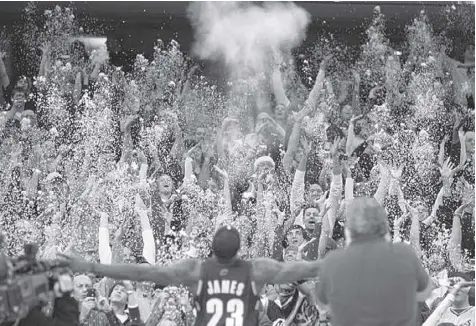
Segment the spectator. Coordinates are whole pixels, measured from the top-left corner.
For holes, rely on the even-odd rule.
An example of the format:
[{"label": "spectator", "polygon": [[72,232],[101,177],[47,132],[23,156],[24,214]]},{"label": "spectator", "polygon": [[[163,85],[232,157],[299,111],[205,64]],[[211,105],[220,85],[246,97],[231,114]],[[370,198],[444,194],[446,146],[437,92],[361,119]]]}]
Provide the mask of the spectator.
[{"label": "spectator", "polygon": [[[346,235],[351,245],[343,251],[333,253],[325,258],[318,291],[318,297],[321,302],[331,308],[333,324],[342,325],[372,325],[389,324],[412,325],[416,324],[417,308],[417,300],[424,300],[429,296],[431,289],[431,283],[418,258],[410,247],[402,244],[393,245],[388,242],[388,220],[384,210],[375,199],[361,198],[353,200],[347,208]],[[373,289],[379,289],[377,294]],[[358,300],[360,304],[353,304]],[[373,307],[369,311],[366,307]]]}]

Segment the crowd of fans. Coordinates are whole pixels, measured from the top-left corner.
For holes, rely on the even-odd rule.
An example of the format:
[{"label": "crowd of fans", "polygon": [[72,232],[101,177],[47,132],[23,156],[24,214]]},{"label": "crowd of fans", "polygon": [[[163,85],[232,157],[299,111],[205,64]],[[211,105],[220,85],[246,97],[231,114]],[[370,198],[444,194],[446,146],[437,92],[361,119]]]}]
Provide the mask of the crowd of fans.
[{"label": "crowd of fans", "polygon": [[[344,228],[346,204],[356,196],[371,195],[386,209],[391,227],[391,241],[411,243],[437,285],[433,296],[421,306],[421,323],[433,312],[450,287],[452,274],[467,279],[474,267],[474,58],[474,44],[468,44],[463,58],[449,58],[443,45],[434,34],[424,12],[408,27],[406,49],[394,50],[384,36],[384,17],[377,7],[358,61],[350,64],[334,53],[331,43],[296,63],[285,49],[270,49],[269,65],[261,75],[230,81],[228,93],[209,82],[174,41],[166,45],[158,39],[152,59],[138,55],[129,70],[116,66],[108,59],[116,54],[111,47],[89,51],[83,42],[74,39],[76,24],[71,8],[58,8],[44,13],[46,20],[44,35],[34,35],[42,43],[38,74],[31,76],[8,76],[3,60],[7,54],[0,48],[0,153],[0,227],[6,238],[6,254],[17,257],[26,241],[40,244],[41,259],[54,258],[58,252],[73,252],[102,263],[123,262],[142,264],[163,264],[187,257],[209,257],[211,238],[216,227],[228,222],[238,228],[242,236],[241,257],[269,256],[279,260],[322,259],[328,252],[345,246]],[[186,289],[99,279],[92,275],[76,275],[74,282],[74,296],[80,303],[80,325],[192,325],[194,316],[192,302]],[[327,320],[328,314],[317,304],[311,283],[267,287],[263,293],[263,326],[284,318],[288,325],[313,325]],[[466,309],[474,298],[474,287],[471,294],[459,295],[453,303],[455,309]]]}]

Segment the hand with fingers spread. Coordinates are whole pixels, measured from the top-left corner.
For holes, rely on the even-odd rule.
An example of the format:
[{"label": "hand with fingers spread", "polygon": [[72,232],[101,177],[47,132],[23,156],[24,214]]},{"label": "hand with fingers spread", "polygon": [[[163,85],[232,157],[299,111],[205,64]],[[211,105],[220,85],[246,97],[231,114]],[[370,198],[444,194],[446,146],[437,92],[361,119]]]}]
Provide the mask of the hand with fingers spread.
[{"label": "hand with fingers spread", "polygon": [[320,214],[319,215],[320,221],[316,221],[316,223],[322,222],[322,220],[326,215],[328,212],[332,207],[332,205],[328,204],[330,205],[325,205]]},{"label": "hand with fingers spread", "polygon": [[310,106],[306,105],[304,105],[304,107],[298,112],[292,112],[292,118],[295,124],[296,123],[301,123],[308,114],[312,111]]},{"label": "hand with fingers spread", "polygon": [[413,207],[407,202],[405,202],[405,206],[408,213],[413,217],[417,217],[419,214],[418,210],[414,207]]},{"label": "hand with fingers spread", "polygon": [[104,297],[100,297],[98,300],[98,309],[102,311],[107,312],[111,310],[110,305],[109,307],[108,299]]},{"label": "hand with fingers spread", "polygon": [[43,54],[44,55],[49,54],[50,50],[51,47],[49,42],[46,42],[42,44],[39,48],[40,50]]},{"label": "hand with fingers spread", "polygon": [[392,178],[396,181],[400,180],[401,176],[402,176],[403,166],[402,164],[400,167],[396,168],[397,167],[392,167],[390,170],[390,174]]},{"label": "hand with fingers spread", "polygon": [[358,116],[353,116],[350,120],[349,124],[353,125],[354,123],[355,125],[355,122],[363,118],[363,115],[356,115]]},{"label": "hand with fingers spread", "polygon": [[298,247],[297,259],[300,260],[301,260],[304,258],[304,254],[308,248],[311,244],[317,241],[317,239],[316,238],[312,238],[312,239],[306,242],[305,242]]},{"label": "hand with fingers spread", "polygon": [[439,169],[442,178],[448,180],[453,178],[454,176],[461,168],[457,167],[455,168],[454,164],[450,162],[450,158],[448,158],[444,163],[442,167]]}]

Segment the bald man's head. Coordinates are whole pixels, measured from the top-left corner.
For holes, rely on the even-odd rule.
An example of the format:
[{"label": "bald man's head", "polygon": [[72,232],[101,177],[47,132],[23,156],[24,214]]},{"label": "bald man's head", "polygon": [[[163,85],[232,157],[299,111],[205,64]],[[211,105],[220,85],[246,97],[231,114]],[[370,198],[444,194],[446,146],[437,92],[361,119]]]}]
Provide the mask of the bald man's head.
[{"label": "bald man's head", "polygon": [[387,235],[389,226],[388,225],[388,218],[385,209],[379,204],[375,198],[367,197],[361,197],[353,200],[350,203],[347,207],[346,216],[347,214],[345,226],[348,234],[351,238],[353,240],[378,236],[383,237]]},{"label": "bald man's head", "polygon": [[73,296],[76,300],[80,302],[84,300],[86,298],[87,290],[91,288],[92,288],[92,282],[91,278],[86,275],[82,274],[74,277],[73,282]]}]

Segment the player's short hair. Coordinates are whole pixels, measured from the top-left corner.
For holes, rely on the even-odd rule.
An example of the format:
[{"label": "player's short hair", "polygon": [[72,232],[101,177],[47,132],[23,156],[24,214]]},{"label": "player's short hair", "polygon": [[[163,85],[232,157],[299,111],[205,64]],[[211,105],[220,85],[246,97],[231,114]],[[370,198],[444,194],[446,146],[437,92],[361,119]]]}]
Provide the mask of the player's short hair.
[{"label": "player's short hair", "polygon": [[212,249],[215,256],[220,260],[230,260],[236,255],[240,248],[241,242],[239,233],[237,229],[231,226],[221,226],[216,232],[213,239],[212,244]]}]

